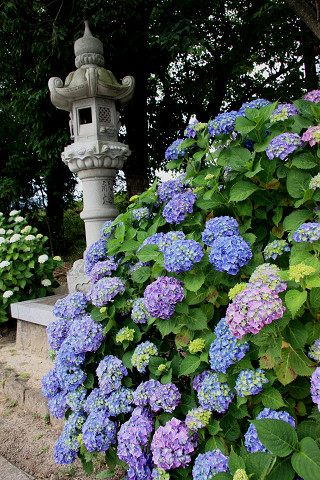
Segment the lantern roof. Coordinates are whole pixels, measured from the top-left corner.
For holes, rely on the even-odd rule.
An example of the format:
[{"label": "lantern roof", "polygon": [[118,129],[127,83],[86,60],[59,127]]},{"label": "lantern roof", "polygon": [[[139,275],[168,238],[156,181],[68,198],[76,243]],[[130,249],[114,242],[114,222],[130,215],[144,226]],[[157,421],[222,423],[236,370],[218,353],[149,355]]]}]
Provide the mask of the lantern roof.
[{"label": "lantern roof", "polygon": [[111,71],[104,68],[103,46],[102,42],[91,34],[88,21],[85,21],[85,30],[84,35],[75,42],[74,46],[76,71],[71,72],[67,77],[64,83],[60,78],[56,77],[50,78],[49,85],[51,100],[56,107],[70,112],[72,109],[72,104],[78,100],[93,97],[100,97],[117,101],[123,106],[129,102],[133,95],[135,82],[133,76],[127,76],[123,78],[121,84],[118,83],[116,78]]}]

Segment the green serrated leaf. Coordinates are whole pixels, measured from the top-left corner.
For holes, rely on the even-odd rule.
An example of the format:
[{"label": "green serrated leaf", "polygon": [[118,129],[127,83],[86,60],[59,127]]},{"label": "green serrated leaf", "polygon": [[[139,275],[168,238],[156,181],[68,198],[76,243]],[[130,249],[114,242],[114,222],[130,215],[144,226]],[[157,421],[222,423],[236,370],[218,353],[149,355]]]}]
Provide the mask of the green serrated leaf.
[{"label": "green serrated leaf", "polygon": [[294,290],[290,290],[286,292],[285,299],[286,305],[287,307],[290,311],[293,317],[295,316],[298,311],[305,302],[307,298],[307,292],[305,291]]},{"label": "green serrated leaf", "polygon": [[293,480],[295,473],[293,468],[291,464],[291,458],[289,457],[285,457],[283,458],[277,458],[276,462],[271,471],[267,477],[267,480],[281,480],[279,479],[288,480]]},{"label": "green serrated leaf", "polygon": [[282,420],[270,419],[261,419],[252,421],[257,431],[260,442],[272,453],[280,457],[284,457],[291,454],[295,447],[298,440],[297,434],[294,428],[288,423]]},{"label": "green serrated leaf", "polygon": [[180,367],[179,377],[185,375],[190,375],[196,371],[199,367],[201,363],[201,362],[198,356],[188,355],[187,357],[182,360]]},{"label": "green serrated leaf", "polygon": [[144,283],[151,275],[151,268],[149,267],[141,267],[136,270],[135,270],[131,276],[132,281],[136,282],[137,283]]},{"label": "green serrated leaf", "polygon": [[269,387],[271,388],[266,388],[261,392],[259,396],[261,398],[263,406],[265,407],[276,410],[285,405],[281,394],[278,390],[273,387]]},{"label": "green serrated leaf", "polygon": [[267,453],[261,452],[252,453],[245,458],[246,473],[247,473],[250,479],[255,480],[265,480],[266,475],[276,460],[275,456]]},{"label": "green serrated leaf", "polygon": [[315,480],[319,478],[320,472],[320,451],[316,443],[312,438],[307,437],[302,439],[300,443],[300,450],[294,453],[291,460],[294,470],[305,480]]},{"label": "green serrated leaf", "polygon": [[258,190],[258,188],[255,184],[243,181],[239,181],[231,187],[229,201],[238,202],[242,201],[246,199],[256,191]]},{"label": "green serrated leaf", "polygon": [[201,270],[197,272],[188,272],[183,278],[183,282],[186,289],[193,292],[197,292],[201,287],[203,284],[205,280],[205,274]]}]

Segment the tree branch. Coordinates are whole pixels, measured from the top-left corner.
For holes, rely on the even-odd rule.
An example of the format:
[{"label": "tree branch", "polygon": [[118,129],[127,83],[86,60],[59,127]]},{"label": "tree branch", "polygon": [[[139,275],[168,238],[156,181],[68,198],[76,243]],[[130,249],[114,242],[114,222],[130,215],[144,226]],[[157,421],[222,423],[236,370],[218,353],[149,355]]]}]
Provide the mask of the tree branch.
[{"label": "tree branch", "polygon": [[317,0],[311,3],[308,3],[304,0],[284,0],[287,5],[293,10],[296,15],[300,17],[303,21],[320,40],[320,34],[319,11],[319,1]]}]

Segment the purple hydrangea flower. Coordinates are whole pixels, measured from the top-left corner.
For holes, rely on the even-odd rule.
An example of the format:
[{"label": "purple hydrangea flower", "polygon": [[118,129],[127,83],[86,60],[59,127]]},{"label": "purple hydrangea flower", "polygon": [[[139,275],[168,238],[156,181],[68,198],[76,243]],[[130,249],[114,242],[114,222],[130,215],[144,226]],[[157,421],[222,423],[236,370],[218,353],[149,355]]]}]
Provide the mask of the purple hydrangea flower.
[{"label": "purple hydrangea flower", "polygon": [[212,370],[224,373],[226,373],[227,368],[228,368],[233,364],[242,359],[249,350],[250,347],[248,343],[241,344],[237,344],[237,340],[231,333],[229,328],[225,323],[226,330],[223,334],[219,335],[213,342],[210,347],[209,354],[210,362],[210,366]]},{"label": "purple hydrangea flower", "polygon": [[104,393],[108,394],[117,389],[121,386],[122,377],[128,374],[126,367],[123,364],[121,360],[116,357],[112,355],[108,355],[100,362],[96,370],[97,375],[100,388]]},{"label": "purple hydrangea flower", "polygon": [[320,362],[320,338],[318,338],[310,348],[309,351],[308,355],[309,357],[317,362]]},{"label": "purple hydrangea flower", "polygon": [[190,149],[190,147],[183,147],[182,145],[185,140],[186,139],[177,139],[168,147],[165,153],[165,159],[168,161],[172,159],[176,159],[180,156],[183,157]]},{"label": "purple hydrangea flower", "polygon": [[200,262],[204,254],[202,247],[199,243],[192,239],[190,240],[176,240],[171,246],[167,247],[164,251],[164,268],[170,272],[174,272],[178,274],[192,269],[195,263]]},{"label": "purple hydrangea flower", "polygon": [[195,434],[189,437],[189,433],[188,428],[185,423],[173,417],[165,426],[160,426],[154,434],[151,444],[151,450],[154,462],[156,466],[165,470],[187,466],[191,460],[190,454],[194,451],[197,445],[197,438]]},{"label": "purple hydrangea flower", "polygon": [[255,288],[259,288],[263,286],[266,286],[277,293],[284,291],[287,287],[287,283],[281,280],[281,272],[280,268],[274,265],[267,263],[258,266],[250,277],[249,284],[252,284]]},{"label": "purple hydrangea flower", "polygon": [[106,259],[108,260],[99,261],[93,266],[90,272],[89,276],[91,283],[95,283],[103,277],[112,275],[112,271],[115,271],[117,268],[117,263],[112,259]]},{"label": "purple hydrangea flower", "polygon": [[113,221],[111,220],[107,220],[102,226],[100,230],[100,237],[102,237],[104,239],[109,239],[113,231],[115,230],[116,226],[113,226]]},{"label": "purple hydrangea flower", "polygon": [[121,425],[117,436],[118,442],[117,454],[119,459],[127,463],[131,467],[135,468],[139,462],[140,458],[144,456],[144,448],[147,444],[151,433],[153,431],[154,425],[152,417],[146,409],[136,408],[133,412],[129,420]]},{"label": "purple hydrangea flower", "polygon": [[79,354],[89,352],[93,352],[97,351],[100,346],[102,341],[106,337],[103,333],[103,326],[99,323],[95,322],[89,314],[79,316],[72,324],[68,338],[68,342],[73,349],[76,354]]},{"label": "purple hydrangea flower", "polygon": [[108,394],[107,394],[100,389],[98,388],[94,388],[86,399],[83,406],[84,411],[89,414],[94,411],[102,410],[106,412],[107,412],[108,408],[107,406]]},{"label": "purple hydrangea flower", "polygon": [[311,101],[315,103],[318,103],[320,100],[320,90],[313,90],[309,92],[304,96],[305,101],[306,100],[307,100]]},{"label": "purple hydrangea flower", "polygon": [[162,233],[157,233],[155,234],[150,236],[145,239],[140,247],[138,248],[137,253],[145,246],[150,245],[158,245],[160,240],[163,238],[164,234]]},{"label": "purple hydrangea flower", "polygon": [[133,390],[123,387],[121,387],[110,393],[111,394],[107,397],[106,404],[108,411],[108,415],[113,416],[117,416],[123,413],[123,414],[128,413],[132,411],[132,407],[131,407],[133,400]]},{"label": "purple hydrangea flower", "polygon": [[217,474],[221,472],[225,472],[229,473],[228,465],[229,457],[223,455],[221,451],[217,449],[212,450],[203,454],[199,454],[196,458],[192,472],[192,476],[193,480],[211,480]]},{"label": "purple hydrangea flower", "polygon": [[67,392],[65,391],[60,391],[53,397],[48,400],[48,406],[49,410],[53,417],[58,418],[63,418],[66,411],[67,411],[68,407],[67,403],[66,402],[66,396]]},{"label": "purple hydrangea flower", "polygon": [[88,276],[89,275],[93,267],[98,261],[105,260],[107,255],[106,252],[106,246],[107,240],[103,238],[101,238],[96,242],[91,245],[88,250],[85,257],[85,272]]},{"label": "purple hydrangea flower", "polygon": [[318,410],[320,411],[320,367],[317,367],[311,376],[311,397],[313,402],[318,406]]},{"label": "purple hydrangea flower", "polygon": [[263,252],[263,253],[265,260],[271,258],[274,260],[276,259],[278,255],[282,255],[284,252],[288,252],[290,251],[290,247],[289,246],[285,240],[274,240],[274,241],[268,244],[265,248]]},{"label": "purple hydrangea flower", "polygon": [[188,138],[195,138],[198,132],[202,130],[206,127],[206,124],[205,123],[201,123],[196,119],[192,120],[194,121],[190,121],[190,122],[185,130],[184,135]]},{"label": "purple hydrangea flower", "polygon": [[56,358],[58,359],[59,363],[63,364],[68,367],[77,367],[83,364],[83,363],[85,359],[85,353],[77,353],[75,352],[75,348],[70,344],[69,340],[72,340],[70,336],[70,339],[68,338],[64,341],[60,349]]},{"label": "purple hydrangea flower", "polygon": [[83,407],[87,392],[86,388],[81,385],[75,390],[67,393],[66,398],[66,402],[73,412],[79,412],[83,410]]},{"label": "purple hydrangea flower", "polygon": [[159,383],[153,390],[149,400],[150,405],[152,412],[157,412],[162,409],[166,412],[173,412],[176,407],[177,407],[181,400],[181,395],[177,387],[172,383],[170,383],[163,385]]},{"label": "purple hydrangea flower", "polygon": [[117,428],[116,423],[112,422],[106,415],[105,412],[100,410],[90,413],[83,427],[82,432],[82,439],[85,446],[89,452],[97,451],[99,452],[108,450],[110,446],[116,442],[116,432]]},{"label": "purple hydrangea flower", "polygon": [[67,337],[69,333],[71,322],[63,318],[58,318],[60,319],[55,320],[49,324],[46,330],[48,337],[48,343],[49,347],[53,350],[54,354],[57,354],[61,347],[64,341]]},{"label": "purple hydrangea flower", "polygon": [[132,212],[132,217],[140,223],[140,222],[149,218],[149,211],[147,207],[140,207],[142,208],[133,209]]},{"label": "purple hydrangea flower", "polygon": [[205,229],[202,233],[202,239],[205,244],[212,247],[214,241],[219,237],[230,237],[235,235],[238,236],[239,234],[239,227],[238,222],[234,218],[227,216],[216,217],[211,219],[206,222]]},{"label": "purple hydrangea flower", "polygon": [[263,384],[267,383],[270,381],[266,378],[264,370],[259,369],[255,370],[248,369],[242,370],[237,378],[236,382],[235,389],[240,397],[243,397],[251,395],[255,395],[262,391],[263,387]]},{"label": "purple hydrangea flower", "polygon": [[248,263],[252,257],[252,253],[248,242],[247,242],[240,236],[233,236],[229,237],[219,237],[214,241],[209,254],[209,260],[216,270],[221,272],[226,271],[228,274],[235,275],[239,272],[240,268]]},{"label": "purple hydrangea flower", "polygon": [[185,189],[184,181],[185,175],[180,175],[177,179],[171,180],[169,180],[160,184],[157,190],[158,200],[159,203],[161,204],[167,201],[172,199],[176,194],[182,193]]},{"label": "purple hydrangea flower", "polygon": [[113,301],[113,298],[120,293],[123,293],[125,290],[125,283],[122,279],[118,277],[114,277],[110,278],[106,277],[101,279],[96,283],[92,286],[87,295],[87,297],[96,307],[100,308],[109,302]]},{"label": "purple hydrangea flower", "polygon": [[315,223],[310,222],[306,223],[303,223],[293,234],[292,239],[297,242],[309,242],[311,243],[320,239],[320,223]]},{"label": "purple hydrangea flower", "polygon": [[169,319],[174,312],[175,304],[182,301],[184,297],[182,282],[174,278],[168,277],[159,277],[158,279],[146,287],[144,294],[144,302],[148,312],[152,317],[156,318]]},{"label": "purple hydrangea flower", "polygon": [[147,323],[150,318],[150,316],[146,308],[143,298],[139,298],[134,301],[132,309],[131,316],[132,320],[137,324],[142,324]]},{"label": "purple hydrangea flower", "polygon": [[266,149],[266,154],[271,161],[274,158],[280,158],[281,160],[285,160],[289,154],[296,150],[300,147],[304,147],[304,143],[299,135],[295,133],[282,133],[271,140],[271,141]]},{"label": "purple hydrangea flower", "polygon": [[158,354],[158,350],[156,346],[151,342],[147,341],[138,345],[135,349],[132,356],[131,361],[132,365],[135,366],[140,373],[145,373],[145,372],[150,360],[150,357]]},{"label": "purple hydrangea flower", "polygon": [[267,100],[263,99],[256,99],[247,103],[243,103],[240,109],[239,110],[239,115],[245,117],[245,109],[248,108],[254,108],[259,109],[263,107],[271,104],[271,102]]},{"label": "purple hydrangea flower", "polygon": [[215,411],[219,413],[223,413],[227,411],[232,400],[234,396],[234,394],[229,387],[227,383],[222,383],[219,381],[219,377],[218,373],[214,372],[209,372],[209,375],[206,375],[200,383],[198,387],[197,395],[199,403],[202,407],[211,411]]},{"label": "purple hydrangea flower", "polygon": [[204,427],[208,424],[210,419],[211,413],[210,411],[201,407],[199,407],[191,410],[187,413],[185,422],[189,429],[194,431],[196,432],[200,429]]},{"label": "purple hydrangea flower", "polygon": [[157,387],[161,385],[159,381],[156,381],[152,379],[151,380],[141,383],[137,388],[133,394],[133,401],[135,405],[141,407],[145,406],[149,403],[150,399]]},{"label": "purple hydrangea flower", "polygon": [[67,447],[66,442],[66,436],[61,435],[55,444],[54,449],[54,459],[57,464],[64,465],[68,465],[72,463],[73,463],[77,456],[77,451],[71,450]]},{"label": "purple hydrangea flower", "polygon": [[79,315],[85,312],[88,302],[86,296],[83,292],[76,292],[68,295],[64,298],[57,300],[54,307],[53,312],[54,315],[59,318],[70,319],[74,319]]},{"label": "purple hydrangea flower", "polygon": [[193,387],[196,392],[197,392],[200,390],[202,382],[208,377],[211,376],[212,371],[203,371],[202,373],[194,377],[193,383]]},{"label": "purple hydrangea flower", "polygon": [[299,111],[295,108],[293,104],[287,103],[289,104],[280,104],[273,112],[270,116],[270,120],[272,124],[273,123],[277,121],[283,121],[287,119],[291,116],[293,116],[299,113]]},{"label": "purple hydrangea flower", "polygon": [[208,127],[208,133],[212,136],[217,136],[222,133],[223,134],[227,134],[233,131],[235,127],[235,123],[236,119],[240,114],[236,111],[232,111],[228,112],[225,112],[217,115],[213,120],[209,122]]},{"label": "purple hydrangea flower", "polygon": [[163,216],[169,224],[175,223],[179,224],[183,221],[187,213],[193,213],[193,205],[197,198],[196,194],[189,191],[183,193],[175,195],[167,204],[164,209],[162,213]]},{"label": "purple hydrangea flower", "polygon": [[277,293],[265,285],[258,289],[253,286],[248,285],[248,287],[237,294],[233,302],[228,307],[226,313],[226,321],[232,334],[237,338],[242,338],[243,334],[250,333],[256,334],[262,329],[265,324],[269,324],[274,320],[283,317],[285,309]]},{"label": "purple hydrangea flower", "polygon": [[[249,428],[245,435],[245,439],[244,443],[247,450],[251,453],[262,452],[271,453],[263,446],[258,437],[257,431],[254,425],[250,424]],[[264,408],[257,417],[257,420],[265,418],[280,420],[284,421],[288,423],[295,428],[295,423],[294,418],[284,411],[278,411],[272,410],[268,408]]]},{"label": "purple hydrangea flower", "polygon": [[164,252],[166,248],[170,246],[177,240],[184,240],[185,238],[185,234],[181,231],[171,231],[167,233],[163,235],[163,236],[160,240],[158,245],[158,249],[163,252]]},{"label": "purple hydrangea flower", "polygon": [[42,389],[42,394],[45,398],[50,399],[57,395],[61,389],[61,386],[57,375],[55,371],[51,369],[47,374],[43,376],[41,381]]}]

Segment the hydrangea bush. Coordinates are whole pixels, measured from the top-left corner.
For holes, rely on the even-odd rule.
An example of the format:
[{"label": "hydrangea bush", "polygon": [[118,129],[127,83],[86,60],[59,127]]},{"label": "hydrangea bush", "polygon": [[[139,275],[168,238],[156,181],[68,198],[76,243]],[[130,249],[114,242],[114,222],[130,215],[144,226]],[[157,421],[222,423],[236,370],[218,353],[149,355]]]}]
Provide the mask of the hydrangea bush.
[{"label": "hydrangea bush", "polygon": [[60,257],[49,257],[48,250],[45,245],[48,238],[39,233],[35,227],[30,226],[25,218],[20,215],[20,211],[16,210],[12,210],[7,218],[0,211],[0,296],[2,300],[0,307],[0,322],[6,322],[10,317],[10,304],[25,300],[42,297],[53,294],[53,288],[57,287],[58,283],[53,279],[53,272],[56,267],[63,265]]},{"label": "hydrangea bush", "polygon": [[93,457],[104,452],[108,469],[96,477],[107,478],[118,464],[125,469],[123,477],[128,480],[163,479],[232,480],[318,480],[320,476],[320,324],[319,320],[320,302],[320,193],[314,180],[319,173],[319,138],[315,133],[320,121],[320,92],[311,92],[304,99],[280,106],[264,99],[247,102],[239,111],[220,114],[206,125],[195,122],[186,130],[184,139],[177,140],[166,150],[167,167],[180,176],[161,185],[155,182],[145,193],[133,199],[127,211],[102,229],[101,239],[89,248],[85,268],[93,283],[88,294],[74,293],[59,301],[54,310],[57,319],[48,327],[49,344],[55,359],[54,368],[43,379],[43,393],[54,416],[67,418],[66,426],[55,447],[55,460],[61,464],[70,464],[78,454],[86,471],[91,473]]}]

